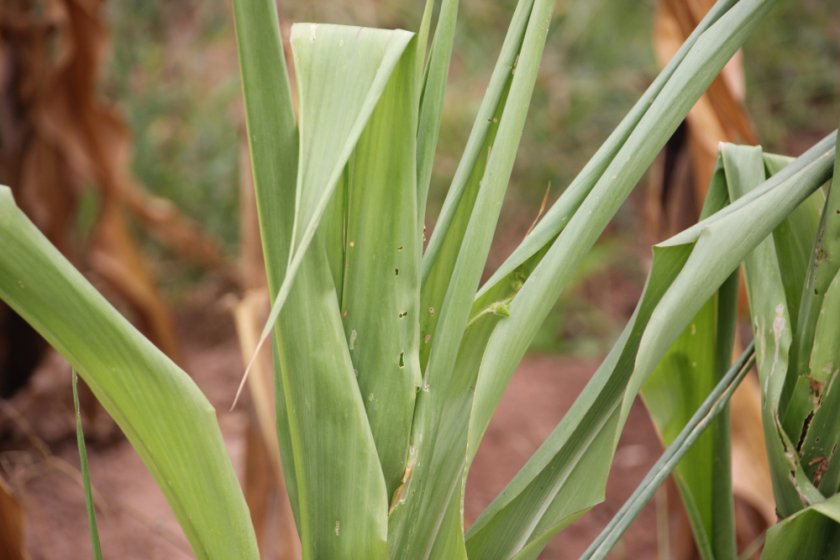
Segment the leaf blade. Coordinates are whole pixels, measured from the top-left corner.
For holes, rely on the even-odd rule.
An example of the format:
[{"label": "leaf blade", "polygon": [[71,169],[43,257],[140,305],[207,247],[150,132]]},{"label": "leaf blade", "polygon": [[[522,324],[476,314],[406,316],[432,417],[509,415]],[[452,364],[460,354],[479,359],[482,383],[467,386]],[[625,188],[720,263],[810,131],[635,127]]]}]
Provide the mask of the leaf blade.
[{"label": "leaf blade", "polygon": [[169,502],[197,557],[202,558],[258,558],[256,541],[248,510],[225,448],[213,408],[190,378],[137,331],[91,286],[16,207],[8,189],[0,186],[0,239],[5,251],[0,263],[0,297],[39,331],[71,364],[85,380],[100,402],[121,428],[152,474]]}]

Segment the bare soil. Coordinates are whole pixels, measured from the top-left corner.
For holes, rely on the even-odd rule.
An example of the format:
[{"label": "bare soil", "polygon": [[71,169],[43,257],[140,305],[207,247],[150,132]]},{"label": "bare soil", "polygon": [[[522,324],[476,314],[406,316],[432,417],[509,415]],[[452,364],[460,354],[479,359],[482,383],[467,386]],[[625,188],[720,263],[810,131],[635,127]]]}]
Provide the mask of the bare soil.
[{"label": "bare soil", "polygon": [[[45,362],[28,389],[3,405],[0,426],[0,466],[21,500],[27,515],[27,544],[32,560],[69,560],[90,558],[90,544],[74,434],[69,369],[55,356]],[[111,559],[176,560],[192,558],[190,549],[163,497],[143,464],[106,415],[101,412],[87,417],[88,450],[104,555]],[[484,440],[468,480],[466,514],[468,524],[492,500],[557,424],[596,368],[598,363],[545,355],[526,358],[515,375]],[[241,467],[246,414],[243,407],[227,413],[242,367],[230,316],[221,304],[189,306],[179,319],[186,368],[217,408],[224,435],[235,465]],[[556,538],[540,558],[548,559],[576,559],[626,499],[659,455],[660,447],[643,407],[635,406],[619,445],[607,490],[607,500]],[[656,512],[650,504],[614,553],[614,558],[657,558]]]}]

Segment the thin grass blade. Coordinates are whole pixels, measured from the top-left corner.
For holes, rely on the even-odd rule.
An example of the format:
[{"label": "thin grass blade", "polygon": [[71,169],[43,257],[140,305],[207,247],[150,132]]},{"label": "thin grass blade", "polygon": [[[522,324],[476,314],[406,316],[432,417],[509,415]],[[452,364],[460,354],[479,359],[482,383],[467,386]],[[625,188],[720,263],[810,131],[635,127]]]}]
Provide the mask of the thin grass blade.
[{"label": "thin grass blade", "polygon": [[80,410],[78,390],[78,376],[74,370],[72,373],[72,387],[75,421],[77,445],[80,458],[80,469],[82,476],[89,527],[93,559],[97,560],[102,560],[103,556],[102,553],[92,489],[90,473]]}]

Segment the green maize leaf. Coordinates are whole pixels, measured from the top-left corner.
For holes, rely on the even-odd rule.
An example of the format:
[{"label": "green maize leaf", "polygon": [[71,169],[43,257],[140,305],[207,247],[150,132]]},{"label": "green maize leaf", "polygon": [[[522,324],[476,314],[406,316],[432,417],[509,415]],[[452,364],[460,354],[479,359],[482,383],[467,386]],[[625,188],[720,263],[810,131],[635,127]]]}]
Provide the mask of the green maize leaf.
[{"label": "green maize leaf", "polygon": [[[416,451],[416,465],[408,481],[407,499],[392,512],[394,550],[411,557],[426,558],[430,553],[451,498],[464,471],[468,427],[476,370],[462,370],[456,363],[464,332],[469,320],[471,306],[490,247],[524,125],[546,39],[554,1],[538,0],[530,16],[517,65],[493,147],[489,154],[481,185],[439,313],[439,320],[424,374],[423,389],[417,400],[417,418],[414,424],[412,441]],[[476,350],[465,349],[467,355]]]},{"label": "green maize leaf", "polygon": [[273,287],[278,286],[285,275],[290,252],[291,229],[294,218],[294,201],[298,155],[298,133],[275,2],[271,0],[234,0],[235,27],[246,114],[246,121],[254,181],[260,218],[260,230],[269,285]]},{"label": "green maize leaf", "polygon": [[811,252],[815,243],[819,226],[820,217],[825,201],[822,190],[818,190],[806,200],[774,231],[773,238],[780,261],[785,264],[782,270],[782,278],[792,323],[796,325],[798,320],[800,304],[805,283],[805,277],[811,261]]},{"label": "green maize leaf", "polygon": [[[748,299],[756,344],[757,363],[763,398],[762,414],[771,473],[778,512],[787,516],[821,497],[807,478],[798,459],[795,445],[798,439],[792,439],[782,426],[779,409],[783,390],[788,374],[789,352],[793,337],[787,297],[775,237],[763,241],[744,260]],[[731,198],[737,203],[758,190],[765,179],[765,162],[760,148],[735,146],[724,144],[722,150],[722,158],[727,178],[727,185]],[[773,177],[780,177],[794,164]]]},{"label": "green maize leaf", "polygon": [[300,149],[292,246],[292,258],[303,249],[315,231],[325,207],[331,196],[355,145],[413,36],[410,32],[398,30],[392,31],[336,25],[297,24],[292,27],[291,42],[298,82],[300,115]]},{"label": "green maize leaf", "polygon": [[[725,416],[728,408],[728,401],[752,366],[755,346],[751,344],[738,360],[720,380],[669,445],[665,452],[648,473],[645,478],[629,498],[583,555],[582,559],[605,558],[672,471],[684,465],[681,461],[695,450],[704,436],[704,431],[712,425],[721,421],[717,417],[721,415]],[[698,545],[702,554],[708,557],[721,558],[735,558],[734,542],[725,549],[718,547],[719,556],[709,556],[712,545],[700,541]],[[730,534],[734,528],[734,524],[725,531]]]},{"label": "green maize leaf", "polygon": [[326,251],[332,277],[341,304],[345,282],[345,274],[347,251],[347,217],[349,212],[350,202],[349,198],[350,182],[349,172],[352,166],[348,161],[348,165],[336,186],[336,191],[328,204],[321,221],[318,233],[322,236],[324,250]]},{"label": "green maize leaf", "polygon": [[[419,461],[425,456],[429,460],[448,467],[450,462],[457,462],[458,475],[447,487],[436,480],[422,491],[409,480],[395,497],[394,514],[406,510],[406,502],[425,500],[431,508],[439,508],[434,538],[425,545],[431,548],[423,553],[430,558],[466,558],[463,534],[463,495],[466,478],[466,434],[464,430],[442,429],[435,438],[434,444],[426,447],[413,446],[409,461],[409,470],[412,474],[420,468]],[[460,349],[454,371],[466,371],[480,359],[483,347],[481,341],[486,339],[503,314],[488,314],[476,319],[469,330]],[[429,413],[436,414],[442,418],[456,418],[469,410],[471,393],[469,384],[474,380],[462,375],[455,377],[448,387],[452,394],[446,403],[447,408],[439,412],[433,409],[419,409],[415,423],[424,426],[431,424],[422,416]],[[391,551],[394,558],[403,558],[406,550],[395,544]],[[437,455],[448,449],[455,449],[459,451],[443,457]],[[428,496],[415,494],[421,491],[432,494]],[[413,530],[410,524],[408,530]],[[400,527],[395,525],[394,530]]]},{"label": "green maize leaf", "polygon": [[[454,41],[459,0],[443,0],[428,61],[420,106],[419,123],[417,132],[418,218],[422,225],[425,215],[426,203],[432,174],[435,152],[439,136],[444,97]],[[429,0],[427,10],[434,3]]]},{"label": "green maize leaf", "polygon": [[[538,244],[534,244],[513,267],[496,275],[499,283],[488,282],[475,305],[473,313],[479,313],[499,299],[514,296],[510,309],[511,317],[501,322],[491,337],[480,370],[470,430],[471,449],[475,449],[510,377],[533,337],[539,325],[562,290],[575,266],[584,256],[647,166],[712,78],[745,39],[751,29],[770,7],[766,2],[720,2],[656,83],[596,158],[585,169],[568,198],[565,193],[557,207],[566,209],[553,217],[547,216],[542,222],[549,224],[556,217],[559,225]],[[578,208],[575,196],[582,198],[591,191],[591,195],[584,203],[580,213],[567,217]],[[544,245],[569,223],[549,249]],[[535,254],[535,258],[529,263],[524,262]]]},{"label": "green maize leaf", "polygon": [[386,552],[388,498],[384,479],[345,337],[336,291],[320,236],[316,236],[299,272],[299,279],[290,292],[287,304],[278,321],[278,337],[282,408],[288,423],[288,451],[292,453],[298,504],[298,527],[305,558],[383,558]]},{"label": "green maize leaf", "polygon": [[801,511],[768,530],[762,560],[788,560],[793,558],[834,559],[840,557],[840,495],[835,495],[830,498]]},{"label": "green maize leaf", "polygon": [[47,240],[16,206],[8,188],[0,186],[0,244],[3,248],[3,257],[0,261],[0,299],[5,301],[63,355],[83,378],[102,405],[116,421],[151,472],[169,502],[197,557],[203,559],[258,558],[256,541],[248,510],[225,447],[213,408],[189,376],[158,350],[117,312]]},{"label": "green maize leaf", "polygon": [[[252,170],[269,294],[277,293],[288,262],[294,212],[295,180],[297,172],[298,136],[276,5],[273,0],[234,0],[234,17]],[[300,520],[295,477],[294,455],[290,448],[290,430],[280,378],[275,379],[278,437],[286,486],[294,516],[299,525]],[[279,339],[275,330],[274,342],[275,356],[275,375],[279,374],[276,357],[279,350]]]},{"label": "green maize leaf", "polygon": [[[698,313],[670,349],[643,386],[642,398],[665,445],[672,444],[718,382],[729,365],[734,337],[737,290],[737,275],[733,275]],[[689,518],[700,555],[707,559],[734,557],[736,552],[734,528],[728,410],[723,410],[720,419],[714,422],[709,430],[696,441],[675,470],[674,476]],[[701,217],[706,217],[722,208],[726,191],[724,171],[719,160],[709,191],[709,195]]]},{"label": "green maize leaf", "polygon": [[[468,440],[458,439],[458,446],[466,446],[466,450],[458,453],[464,460],[461,478],[456,483],[455,490],[451,495],[443,521],[430,558],[467,558],[464,540],[464,525],[463,504],[467,477],[472,456]],[[500,305],[491,312],[485,313],[473,319],[466,331],[456,365],[455,371],[476,371],[482,357],[486,343],[497,322],[508,314],[504,305]],[[456,438],[464,438],[467,434],[460,430],[452,430]],[[464,397],[464,406],[469,406],[470,398]]]},{"label": "green maize leaf", "polygon": [[[670,126],[638,133],[634,131],[646,113],[650,110],[667,83],[673,79],[675,71],[681,66],[699,38],[728,10],[735,4],[737,0],[721,0],[716,3],[621,122],[585,166],[533,230],[494,273],[481,289],[480,295],[494,297],[489,293],[499,289],[507,293],[511,286],[520,285],[536,265],[552,242],[563,229],[621,149],[626,143],[634,153],[632,160],[638,162],[638,170],[634,166],[633,173],[639,179],[671,135]],[[678,123],[685,117],[688,111],[675,114],[669,108],[682,101],[687,92],[672,96],[658,102],[657,118],[661,120],[667,115]],[[711,57],[705,65],[720,69],[725,62]],[[690,93],[697,98],[702,94],[701,90]]]},{"label": "green maize leaf", "polygon": [[[277,392],[278,428],[285,469],[305,557],[383,557],[387,550],[387,492],[344,332],[334,278],[322,237],[330,235],[324,230],[300,260],[299,269],[300,280],[288,292],[288,302],[282,313],[274,301],[279,318],[275,336],[279,372]],[[290,278],[293,213],[297,192],[292,184],[297,170],[297,142],[289,139],[288,131],[295,132],[293,120],[284,122],[281,130],[273,129],[273,109],[287,115],[291,107],[286,75],[271,74],[269,65],[282,65],[282,51],[278,44],[279,61],[259,55],[240,32],[240,44],[253,163],[262,225],[280,223],[272,237],[264,237],[270,288],[274,294],[278,284]],[[376,44],[389,42],[380,34],[353,28],[322,26],[320,39],[301,45],[306,60],[308,48],[329,49],[346,40],[346,50],[357,47],[358,55],[363,55],[368,37]],[[255,14],[243,8],[240,19],[267,35],[279,35],[274,18],[266,22],[252,20]],[[318,120],[317,112],[309,126],[322,136],[328,123]],[[263,150],[263,143],[283,150],[279,155]],[[263,211],[268,208],[280,208],[280,219]],[[271,92],[279,87],[281,95],[261,97],[260,92]],[[302,103],[305,123],[310,105]],[[377,71],[378,59],[367,62]],[[300,75],[301,81],[318,77]],[[354,77],[364,79],[371,76],[363,74]],[[397,35],[411,39],[409,35],[401,32]],[[301,83],[302,93],[309,90]],[[312,56],[324,57],[324,51]],[[268,74],[256,72],[262,67]],[[273,76],[275,84],[266,81]]]},{"label": "green maize leaf", "polygon": [[[549,438],[467,532],[467,548],[471,558],[534,558],[543,544],[578,515],[602,499],[608,467],[629,408],[644,382],[694,316],[735,270],[740,262],[831,174],[831,163],[836,137],[834,133],[816,145],[784,170],[742,199],[656,247],[653,266],[641,301],[625,332],[576,402]],[[514,308],[524,289],[511,305],[512,319]],[[495,333],[510,320],[500,321]]]},{"label": "green maize leaf", "polygon": [[432,19],[435,4],[435,0],[426,0],[426,2],[421,16],[421,20],[417,35],[417,48],[418,56],[422,64],[418,69],[418,76],[422,79],[425,73],[425,66],[428,43],[429,36],[431,31]]},{"label": "green maize leaf", "polygon": [[822,215],[819,228],[819,234],[812,252],[808,278],[802,292],[801,312],[797,324],[795,366],[796,373],[801,376],[808,376],[810,356],[820,309],[829,285],[840,269],[840,206],[840,189],[837,169],[835,169],[834,179]]},{"label": "green maize leaf", "polygon": [[[452,558],[466,558],[466,550],[464,544],[464,519],[463,510],[466,481],[472,459],[476,453],[471,448],[472,443],[468,438],[462,477],[450,499],[440,531],[431,554],[431,559],[446,556]],[[496,323],[508,315],[507,302],[501,302],[471,320],[465,333],[461,351],[455,371],[476,371],[483,355],[484,349]]]},{"label": "green maize leaf", "polygon": [[642,300],[628,326],[610,353],[555,430],[512,481],[481,515],[467,533],[467,547],[470,558],[498,558],[535,557],[552,536],[602,499],[612,455],[622,423],[620,416],[621,397],[632,373],[632,362],[645,324],[666,286],[672,281],[688,254],[687,250],[682,252],[682,259],[674,252],[675,263],[663,267],[659,258],[655,263]]},{"label": "green maize leaf", "polygon": [[[800,317],[800,307],[803,303],[807,305],[804,289],[811,259],[811,255],[818,233],[821,212],[826,199],[821,191],[817,191],[788,217],[774,233],[774,241],[780,265],[780,271],[788,308],[791,324],[794,328],[794,334],[788,357],[788,371],[780,403],[780,414],[784,428],[790,437],[797,441],[806,417],[810,412],[810,388],[806,386],[807,372],[797,375],[796,371],[800,353],[805,357],[810,354],[810,350],[803,346],[804,340],[800,340],[798,335],[799,325],[807,321]],[[769,174],[774,173],[774,168],[766,162],[765,167]]]},{"label": "green maize leaf", "polygon": [[840,369],[840,290],[840,274],[839,272],[825,293],[816,328],[810,366],[811,391],[813,411],[806,428],[800,449],[801,461],[810,479],[825,495],[831,495],[837,492],[840,484],[840,458],[836,452],[840,442],[840,428],[837,421],[837,413],[840,408],[840,387],[835,383]]},{"label": "green maize leaf", "polygon": [[96,516],[87,454],[80,410],[78,391],[78,376],[75,371],[72,374],[72,387],[77,445],[79,451],[80,461],[80,469],[82,476],[92,549],[92,553],[94,560],[101,560],[103,558]]},{"label": "green maize leaf", "polygon": [[395,68],[402,58],[414,34],[400,30],[391,31],[338,25],[297,24],[292,27],[291,40],[299,91],[300,133],[294,220],[290,245],[289,261],[260,339],[259,348],[269,335],[280,314],[305,255],[344,172],[348,160]]},{"label": "green maize leaf", "polygon": [[[533,0],[519,0],[486,92],[483,99],[465,148],[423,258],[421,308],[425,310],[421,319],[421,333],[424,343],[421,347],[421,366],[426,367],[441,307],[449,288],[486,170],[491,149],[496,140],[502,115],[507,105],[509,92],[517,59],[521,52],[523,38],[530,18]],[[519,110],[527,111],[527,104]]]},{"label": "green maize leaf", "polygon": [[393,73],[349,161],[346,175],[347,204],[343,220],[343,282],[340,286],[341,313],[348,345],[390,496],[399,484],[405,469],[416,393],[421,383],[419,356],[419,305],[421,230],[417,217],[416,160],[416,118],[417,79],[414,57],[415,46],[413,42]]},{"label": "green maize leaf", "polygon": [[[803,465],[813,483],[827,495],[835,494],[840,484],[840,459],[835,450],[840,441],[840,432],[837,428],[836,412],[840,406],[840,391],[834,384],[840,364],[840,313],[840,158],[836,158],[834,176],[821,218],[819,235],[813,248],[808,278],[802,296],[803,301],[796,339],[798,349],[796,374],[801,377],[798,382],[807,382],[810,419],[800,451]],[[801,365],[807,359],[807,368]]]},{"label": "green maize leaf", "polygon": [[466,481],[462,480],[451,499],[441,524],[441,528],[434,544],[430,558],[445,558],[453,560],[468,560],[464,537],[464,492]]},{"label": "green maize leaf", "polygon": [[[481,438],[509,380],[544,320],[579,266],[657,153],[714,77],[742,43],[773,2],[742,0],[722,14],[716,9],[713,14],[718,16],[697,38],[656,95],[646,99],[649,106],[636,124],[628,123],[633,135],[623,142],[602,173],[598,173],[601,162],[589,165],[583,170],[598,176],[593,187],[577,210],[570,208],[574,213],[549,247],[534,248],[539,253],[546,251],[538,263],[527,265],[534,268],[525,280],[517,275],[524,272],[521,267],[499,285],[503,293],[489,289],[476,303],[474,314],[497,298],[508,298],[511,292],[516,295],[510,306],[511,317],[500,323],[491,337],[479,374],[481,393],[476,394],[472,421],[475,438]],[[583,186],[589,179],[582,179]]]}]

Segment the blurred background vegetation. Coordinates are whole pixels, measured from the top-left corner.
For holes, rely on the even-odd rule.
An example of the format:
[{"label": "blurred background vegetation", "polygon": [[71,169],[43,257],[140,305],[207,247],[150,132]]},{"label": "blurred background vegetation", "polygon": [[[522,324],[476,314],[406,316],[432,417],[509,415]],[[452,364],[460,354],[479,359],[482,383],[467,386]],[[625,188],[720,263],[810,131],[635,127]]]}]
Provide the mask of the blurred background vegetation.
[{"label": "blurred background vegetation", "polygon": [[[241,136],[244,126],[230,7],[224,2],[127,0],[107,3],[111,45],[102,86],[104,95],[119,108],[129,124],[134,141],[133,172],[155,193],[170,199],[220,241],[230,258],[235,258],[239,242],[239,185],[242,180]],[[652,51],[653,0],[628,3],[617,0],[559,0],[537,87],[490,265],[497,265],[528,231],[547,192],[549,203],[558,196],[654,77],[658,69]],[[835,126],[840,109],[840,21],[831,2],[816,0],[787,1],[765,20],[747,44],[744,55],[747,84],[747,104],[765,148],[795,155]],[[534,344],[536,350],[591,356],[603,353],[632,310],[643,281],[650,238],[644,235],[641,195],[638,191],[592,254],[577,283],[558,304],[563,313],[553,313]],[[515,0],[463,0],[430,202],[432,215],[438,210],[459,158],[504,35]],[[330,2],[284,0],[279,4],[284,27],[295,21],[318,21],[414,29],[423,3],[400,0],[338,0]],[[203,273],[148,239],[145,244],[164,273],[158,275],[167,294],[177,302]]]}]

